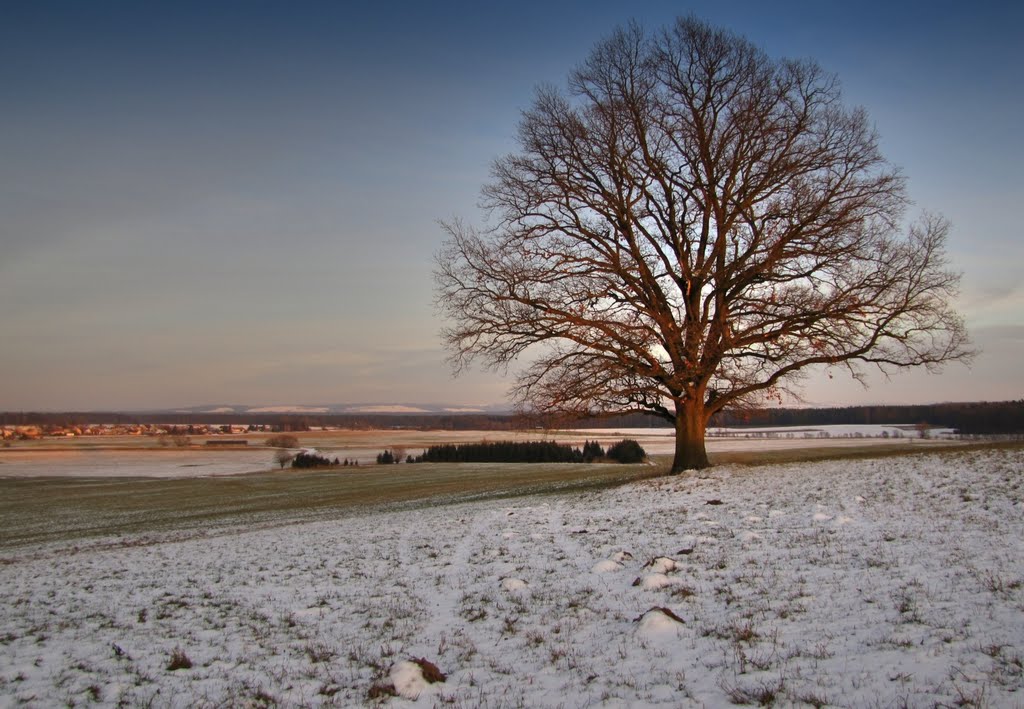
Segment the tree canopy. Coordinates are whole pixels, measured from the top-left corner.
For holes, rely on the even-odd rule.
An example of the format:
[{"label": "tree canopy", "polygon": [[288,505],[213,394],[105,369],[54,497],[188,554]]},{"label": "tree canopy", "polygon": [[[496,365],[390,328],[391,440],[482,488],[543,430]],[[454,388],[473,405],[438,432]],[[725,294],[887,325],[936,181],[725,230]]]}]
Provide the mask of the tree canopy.
[{"label": "tree canopy", "polygon": [[960,276],[949,270],[943,247],[950,226],[941,216],[926,215],[908,227],[903,223],[907,200],[903,175],[880,154],[878,139],[863,109],[844,106],[838,79],[810,60],[774,59],[742,37],[687,16],[654,33],[633,24],[612,33],[569,77],[567,90],[542,86],[519,122],[518,151],[497,160],[482,192],[487,221],[479,228],[457,219],[443,224],[447,236],[435,269],[437,302],[449,321],[442,334],[456,370],[476,360],[497,369],[525,359],[512,393],[518,406],[531,411],[588,414],[649,411],[673,423],[678,433],[674,472],[708,465],[703,432],[712,413],[790,392],[810,365],[842,366],[860,380],[869,366],[888,372],[911,366],[935,367],[971,356],[963,320],[952,307]]}]

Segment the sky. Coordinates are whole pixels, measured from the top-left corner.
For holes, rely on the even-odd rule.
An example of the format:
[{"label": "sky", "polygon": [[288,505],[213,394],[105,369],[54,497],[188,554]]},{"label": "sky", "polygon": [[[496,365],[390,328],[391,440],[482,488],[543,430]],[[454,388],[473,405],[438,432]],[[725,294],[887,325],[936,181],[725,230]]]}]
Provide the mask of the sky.
[{"label": "sky", "polygon": [[1024,260],[1024,236],[1016,211],[1024,200],[1022,121],[1024,107],[1024,5],[1006,2],[670,2],[302,2],[39,1],[5,4],[0,41],[0,410],[124,410],[221,404],[436,403],[479,405],[503,403],[510,381],[498,373],[474,370],[453,379],[437,334],[443,324],[434,308],[431,268],[444,237],[438,219],[483,220],[476,204],[494,159],[515,149],[516,124],[540,83],[560,85],[600,39],[632,18],[653,29],[688,13],[746,36],[775,57],[813,58],[842,81],[846,103],[865,107],[881,137],[882,152],[907,175],[912,215],[937,211],[952,220],[949,260],[963,276],[958,306],[981,353],[970,367],[952,364],[940,375],[902,374],[864,389],[841,373],[813,373],[803,385],[806,403],[824,405],[1021,399],[1024,395],[1024,288],[1017,272]]}]

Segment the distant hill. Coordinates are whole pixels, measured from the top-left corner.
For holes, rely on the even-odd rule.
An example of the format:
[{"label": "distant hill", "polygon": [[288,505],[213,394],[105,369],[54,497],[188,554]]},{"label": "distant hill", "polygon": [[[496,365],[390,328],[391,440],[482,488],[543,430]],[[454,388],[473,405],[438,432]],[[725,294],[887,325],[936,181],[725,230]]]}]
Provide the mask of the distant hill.
[{"label": "distant hill", "polygon": [[220,404],[196,406],[166,410],[148,410],[131,412],[141,414],[152,414],[164,412],[183,414],[293,414],[299,415],[320,414],[467,414],[476,413],[499,414],[510,414],[512,409],[506,404],[479,405],[423,403],[348,403],[346,404],[320,404],[254,405]]}]

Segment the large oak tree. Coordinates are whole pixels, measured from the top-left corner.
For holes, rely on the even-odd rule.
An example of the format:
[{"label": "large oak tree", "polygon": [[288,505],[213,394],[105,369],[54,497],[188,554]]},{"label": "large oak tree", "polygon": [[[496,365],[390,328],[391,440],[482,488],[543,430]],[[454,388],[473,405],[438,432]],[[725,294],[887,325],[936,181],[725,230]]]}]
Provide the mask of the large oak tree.
[{"label": "large oak tree", "polygon": [[908,228],[903,223],[906,200],[903,176],[883,157],[865,110],[844,106],[838,81],[810,60],[772,59],[746,39],[690,17],[654,34],[634,25],[615,31],[570,75],[567,91],[543,87],[519,123],[518,151],[496,161],[491,182],[482,189],[487,225],[477,229],[458,220],[443,224],[448,236],[435,267],[438,304],[450,323],[441,333],[457,369],[476,359],[498,369],[525,358],[513,392],[519,406],[532,411],[588,414],[651,412],[677,428],[673,472],[708,466],[704,429],[714,412],[787,392],[809,365],[843,366],[860,379],[872,365],[887,371],[967,359],[971,353],[962,319],[950,305],[960,278],[948,270],[943,247],[949,225],[940,217],[926,216]]}]

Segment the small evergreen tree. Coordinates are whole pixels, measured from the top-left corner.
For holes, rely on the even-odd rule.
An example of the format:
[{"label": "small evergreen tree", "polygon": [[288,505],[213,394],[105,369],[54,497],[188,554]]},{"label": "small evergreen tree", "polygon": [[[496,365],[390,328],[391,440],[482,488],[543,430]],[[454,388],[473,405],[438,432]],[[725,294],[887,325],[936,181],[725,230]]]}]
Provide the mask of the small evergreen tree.
[{"label": "small evergreen tree", "polygon": [[637,441],[630,439],[625,439],[612,445],[607,452],[607,457],[619,463],[628,464],[640,463],[647,459],[646,453]]},{"label": "small evergreen tree", "polygon": [[605,457],[605,452],[598,442],[587,440],[584,445],[582,453],[584,462],[589,463],[602,458]]}]

